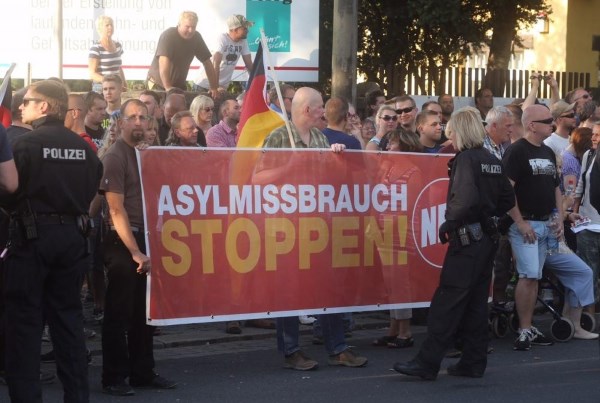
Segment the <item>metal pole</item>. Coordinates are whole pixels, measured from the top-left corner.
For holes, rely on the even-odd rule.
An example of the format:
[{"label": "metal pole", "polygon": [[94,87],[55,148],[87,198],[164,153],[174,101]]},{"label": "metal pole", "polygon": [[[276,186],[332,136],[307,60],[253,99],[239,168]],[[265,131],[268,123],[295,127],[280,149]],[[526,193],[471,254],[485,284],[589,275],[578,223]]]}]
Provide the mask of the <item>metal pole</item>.
[{"label": "metal pole", "polygon": [[63,0],[57,0],[56,19],[54,38],[55,43],[57,43],[58,71],[58,78],[63,79],[63,16]]},{"label": "metal pole", "polygon": [[332,95],[344,97],[355,104],[356,98],[356,81],[357,47],[357,0],[334,0],[333,27],[332,72]]}]

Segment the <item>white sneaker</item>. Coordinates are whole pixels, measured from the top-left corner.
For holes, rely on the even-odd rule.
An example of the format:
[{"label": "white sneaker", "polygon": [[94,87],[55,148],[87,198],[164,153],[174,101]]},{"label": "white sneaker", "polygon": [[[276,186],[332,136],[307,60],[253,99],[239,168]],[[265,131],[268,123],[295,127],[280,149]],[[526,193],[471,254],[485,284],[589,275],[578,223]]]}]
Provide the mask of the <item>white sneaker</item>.
[{"label": "white sneaker", "polygon": [[299,322],[304,325],[312,325],[316,320],[316,318],[311,316],[305,315],[300,315],[299,318]]}]

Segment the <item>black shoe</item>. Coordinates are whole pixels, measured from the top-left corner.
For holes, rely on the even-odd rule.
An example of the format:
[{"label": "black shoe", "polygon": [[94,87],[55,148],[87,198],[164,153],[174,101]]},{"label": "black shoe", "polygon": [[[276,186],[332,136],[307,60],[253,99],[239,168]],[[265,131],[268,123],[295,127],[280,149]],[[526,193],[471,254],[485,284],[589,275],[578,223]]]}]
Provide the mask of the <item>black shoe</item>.
[{"label": "black shoe", "polygon": [[178,383],[174,381],[169,380],[159,375],[155,375],[151,381],[147,382],[136,382],[130,380],[130,384],[135,387],[143,388],[164,389],[171,389],[175,388]]},{"label": "black shoe", "polygon": [[399,362],[394,364],[393,369],[396,371],[405,375],[414,376],[420,377],[425,380],[435,380],[437,376],[437,372],[434,371],[425,367],[420,364],[415,360],[411,360],[411,361],[404,363]]},{"label": "black shoe", "polygon": [[458,376],[475,378],[479,378],[483,377],[483,372],[462,366],[458,363],[448,367],[447,370],[448,375],[454,376]]},{"label": "black shoe", "polygon": [[103,393],[115,396],[131,396],[136,394],[133,388],[124,382],[114,385],[104,386],[102,391]]},{"label": "black shoe", "polygon": [[41,362],[44,363],[54,363],[55,361],[55,355],[53,350],[52,350],[47,353],[41,355]]}]

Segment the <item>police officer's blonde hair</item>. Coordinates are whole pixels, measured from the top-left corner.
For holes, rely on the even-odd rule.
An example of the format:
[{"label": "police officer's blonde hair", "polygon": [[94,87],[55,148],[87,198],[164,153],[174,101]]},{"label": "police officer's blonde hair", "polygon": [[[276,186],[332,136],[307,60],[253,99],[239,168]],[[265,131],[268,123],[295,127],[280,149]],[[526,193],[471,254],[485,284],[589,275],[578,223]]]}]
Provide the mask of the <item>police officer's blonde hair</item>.
[{"label": "police officer's blonde hair", "polygon": [[44,80],[33,83],[29,87],[29,91],[37,95],[41,99],[48,104],[48,110],[46,115],[54,117],[60,120],[64,120],[68,107],[68,91],[66,86],[61,82],[54,80]]},{"label": "police officer's blonde hair", "polygon": [[480,116],[471,109],[461,108],[453,113],[451,117],[453,133],[454,133],[453,141],[456,147],[460,151],[475,148],[479,148],[483,146],[484,140],[485,130],[481,120]]}]

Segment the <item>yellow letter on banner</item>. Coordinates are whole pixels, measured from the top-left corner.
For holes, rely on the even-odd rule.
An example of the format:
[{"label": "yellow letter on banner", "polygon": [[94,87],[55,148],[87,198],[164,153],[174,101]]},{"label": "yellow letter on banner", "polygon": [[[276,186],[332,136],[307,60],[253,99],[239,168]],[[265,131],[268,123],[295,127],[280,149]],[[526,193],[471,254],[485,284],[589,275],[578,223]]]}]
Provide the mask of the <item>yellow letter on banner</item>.
[{"label": "yellow letter on banner", "polygon": [[180,237],[188,237],[189,234],[186,226],[182,221],[174,219],[169,219],[163,223],[161,235],[162,246],[168,251],[179,256],[179,259],[174,259],[172,256],[163,256],[161,259],[162,264],[167,273],[175,277],[182,276],[189,271],[191,264],[191,251],[186,243],[172,237],[173,233],[175,233]]},{"label": "yellow letter on banner", "polygon": [[191,225],[191,230],[192,234],[201,234],[201,240],[202,270],[204,274],[214,274],[214,244],[213,235],[216,233],[222,233],[222,220],[192,220]]},{"label": "yellow letter on banner", "polygon": [[[293,249],[295,241],[295,229],[293,223],[288,218],[266,218],[265,223],[265,271],[275,271],[277,267],[277,256],[287,254]],[[277,238],[279,234],[283,234],[281,242]]]},{"label": "yellow letter on banner", "polygon": [[[328,244],[329,240],[328,226],[324,219],[316,217],[312,218],[300,218],[299,223],[299,251],[300,269],[310,269],[311,257],[312,254],[322,252]],[[314,232],[318,233],[316,239],[312,240],[310,235]]]},{"label": "yellow letter on banner", "polygon": [[[226,255],[230,264],[235,271],[241,274],[247,273],[253,270],[256,266],[260,256],[261,246],[261,241],[259,232],[255,224],[250,220],[246,218],[236,218],[230,225],[227,231],[226,238]],[[237,241],[239,236],[242,232],[246,233],[249,239],[249,249],[248,256],[244,259],[239,256],[237,245]]]},{"label": "yellow letter on banner", "polygon": [[344,230],[357,230],[359,227],[359,217],[334,217],[332,220],[332,267],[360,267],[360,254],[356,253],[344,253],[344,248],[357,248],[358,244],[358,235],[355,233],[351,235],[344,234]]},{"label": "yellow letter on banner", "polygon": [[[377,220],[377,218],[372,216],[364,217],[364,226],[366,233],[364,239],[364,266],[372,266],[374,263],[374,258],[373,254],[374,248],[376,246],[378,251],[383,265],[393,265],[393,216],[386,216],[381,220]],[[383,234],[379,227],[378,221],[383,221]]]}]

